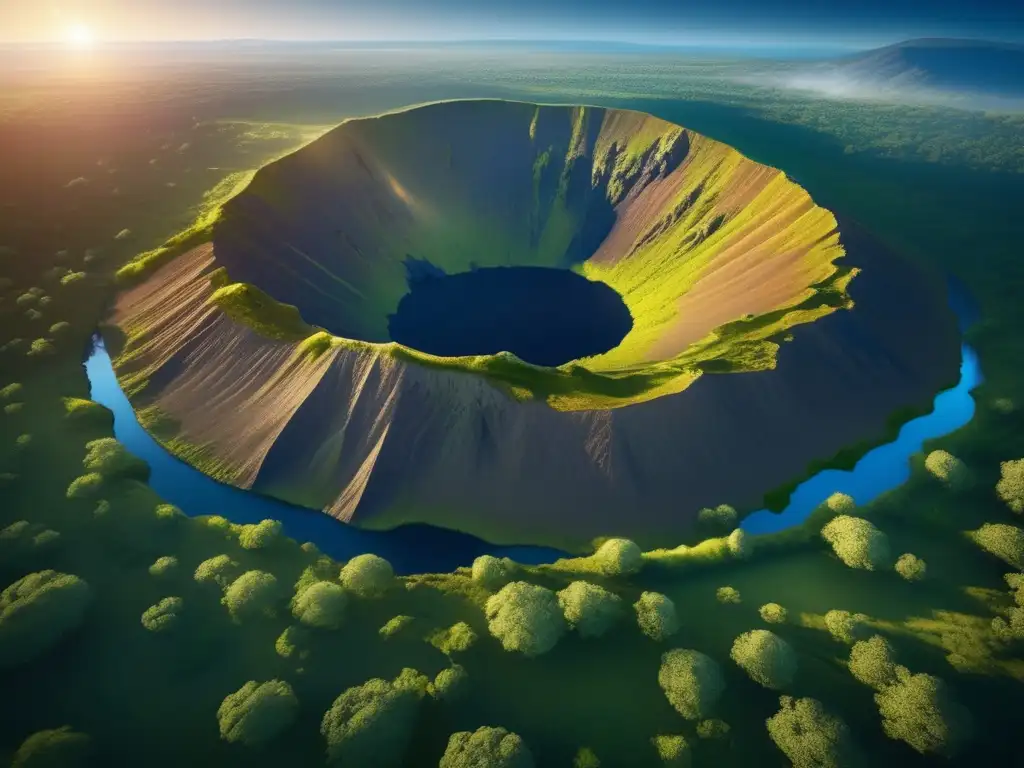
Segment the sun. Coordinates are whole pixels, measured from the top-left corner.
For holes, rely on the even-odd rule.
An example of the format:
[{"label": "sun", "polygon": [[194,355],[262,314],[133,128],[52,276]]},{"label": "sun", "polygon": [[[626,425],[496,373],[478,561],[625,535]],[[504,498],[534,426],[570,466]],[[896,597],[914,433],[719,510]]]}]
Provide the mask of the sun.
[{"label": "sun", "polygon": [[95,42],[95,37],[90,27],[84,24],[77,23],[68,27],[65,34],[66,40],[72,47],[82,49],[91,48]]}]

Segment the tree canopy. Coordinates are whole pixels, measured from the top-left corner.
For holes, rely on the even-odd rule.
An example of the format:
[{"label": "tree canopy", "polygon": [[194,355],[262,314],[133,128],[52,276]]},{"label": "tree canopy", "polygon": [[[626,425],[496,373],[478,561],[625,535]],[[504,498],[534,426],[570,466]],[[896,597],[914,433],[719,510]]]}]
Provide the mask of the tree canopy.
[{"label": "tree canopy", "polygon": [[866,519],[845,515],[838,515],[822,528],[821,535],[832,547],[835,553],[843,563],[852,568],[871,570],[881,570],[890,564],[890,550],[887,536]]},{"label": "tree canopy", "polygon": [[894,651],[890,643],[880,635],[875,635],[866,640],[856,642],[851,649],[848,665],[851,673],[858,681],[875,689],[880,690],[897,682],[902,669],[896,664]]},{"label": "tree canopy", "polygon": [[531,657],[540,655],[552,649],[568,628],[556,595],[549,589],[520,581],[508,584],[487,600],[485,608],[490,633],[499,640],[505,650],[519,652]]},{"label": "tree canopy", "polygon": [[374,554],[363,554],[353,558],[342,568],[340,576],[341,583],[346,589],[360,597],[365,598],[380,597],[390,588],[394,581],[394,573],[392,567],[388,561]]},{"label": "tree canopy", "polygon": [[681,628],[674,602],[663,594],[654,592],[643,592],[638,600],[633,606],[636,612],[638,625],[643,633],[655,641],[661,641],[675,634]]},{"label": "tree canopy", "polygon": [[276,577],[266,571],[252,570],[243,574],[231,583],[225,592],[222,601],[234,619],[273,614],[275,604],[281,596]]},{"label": "tree canopy", "polygon": [[622,600],[619,596],[601,587],[585,581],[574,581],[556,594],[564,616],[570,627],[578,632],[580,636],[585,638],[601,636],[623,616]]},{"label": "tree canopy", "polygon": [[534,764],[533,756],[521,737],[502,728],[484,726],[473,732],[458,732],[451,735],[446,749],[438,768],[521,768],[533,768]]},{"label": "tree canopy", "polygon": [[1015,460],[1005,461],[1000,464],[1001,477],[996,486],[997,494],[1013,512],[1024,515],[1024,458]]},{"label": "tree canopy", "polygon": [[969,739],[973,728],[970,712],[954,700],[943,681],[931,675],[924,674],[904,675],[898,682],[883,689],[875,695],[885,733],[891,738],[904,741],[921,754],[931,753],[949,757],[956,754]]},{"label": "tree canopy", "polygon": [[146,629],[152,632],[163,632],[173,628],[178,621],[184,606],[184,601],[179,597],[165,597],[150,607],[142,614],[141,623]]},{"label": "tree canopy", "polygon": [[44,730],[32,734],[21,744],[14,756],[10,768],[82,768],[89,764],[92,744],[90,737],[86,734],[74,731],[69,725],[60,728]]},{"label": "tree canopy", "polygon": [[238,742],[251,746],[258,746],[271,740],[287,728],[296,719],[299,702],[288,682],[277,680],[261,683],[250,681],[224,699],[217,712],[221,737],[230,742]]},{"label": "tree canopy", "polygon": [[681,649],[674,649],[663,654],[658,679],[659,684],[671,705],[687,720],[698,720],[709,715],[725,690],[725,681],[719,665],[708,656],[695,650]]},{"label": "tree canopy", "polygon": [[78,576],[47,570],[29,574],[13,583],[0,593],[0,667],[17,665],[32,659],[53,647],[63,636],[81,623],[93,598],[92,591],[87,583]]},{"label": "tree canopy", "polygon": [[306,626],[327,629],[337,629],[343,621],[348,599],[346,592],[340,585],[325,581],[318,581],[299,592],[293,599],[291,608],[293,616]]},{"label": "tree canopy", "polygon": [[791,646],[784,640],[768,630],[759,629],[746,632],[737,637],[733,644],[730,656],[754,681],[768,688],[779,689],[789,685],[794,677],[797,669],[797,657]]},{"label": "tree canopy", "polygon": [[605,541],[592,556],[600,572],[609,576],[634,574],[640,571],[643,566],[642,550],[631,540],[620,538],[614,538]]},{"label": "tree canopy", "polygon": [[1024,570],[1024,530],[1013,525],[985,523],[978,530],[968,532],[968,536],[981,548],[1019,570]]},{"label": "tree canopy", "polygon": [[849,728],[840,718],[827,712],[821,702],[811,698],[794,699],[783,695],[780,699],[780,710],[766,721],[767,730],[773,741],[795,768],[854,768],[865,763],[853,740]]},{"label": "tree canopy", "polygon": [[505,585],[509,580],[515,564],[508,558],[499,558],[489,555],[482,555],[474,559],[471,570],[471,578],[489,590],[496,591]]}]

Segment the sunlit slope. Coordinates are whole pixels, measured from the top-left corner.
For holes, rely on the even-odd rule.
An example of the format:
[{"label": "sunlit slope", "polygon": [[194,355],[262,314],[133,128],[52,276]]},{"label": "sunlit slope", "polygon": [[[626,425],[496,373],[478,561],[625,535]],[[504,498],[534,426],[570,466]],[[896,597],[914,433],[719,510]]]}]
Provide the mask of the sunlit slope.
[{"label": "sunlit slope", "polygon": [[[250,185],[195,231],[174,259],[134,270],[146,278],[120,295],[113,320],[127,337],[114,366],[143,423],[168,449],[219,479],[377,529],[418,521],[464,530],[501,543],[544,543],[577,550],[598,536],[625,535],[649,547],[673,545],[690,531],[699,508],[725,502],[753,510],[769,492],[854,444],[881,439],[895,415],[928,406],[933,395],[956,378],[959,345],[941,286],[820,208],[781,172],[752,162],[726,146],[640,113],[499,102],[452,102],[344,124],[307,147],[259,171]],[[407,290],[409,273],[509,264],[574,268],[617,289],[633,313],[634,328],[620,346],[603,355],[548,369],[527,365],[510,354],[440,359],[387,341],[387,317]]]}]

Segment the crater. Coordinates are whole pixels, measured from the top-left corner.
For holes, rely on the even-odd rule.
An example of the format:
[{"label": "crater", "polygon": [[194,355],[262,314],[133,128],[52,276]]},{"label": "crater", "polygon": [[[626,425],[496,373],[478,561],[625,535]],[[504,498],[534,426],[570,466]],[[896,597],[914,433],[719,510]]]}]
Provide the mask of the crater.
[{"label": "crater", "polygon": [[128,339],[113,366],[142,423],[169,450],[217,479],[378,530],[418,521],[455,529],[501,544],[541,544],[582,551],[598,536],[626,536],[646,547],[673,546],[692,534],[699,509],[725,503],[750,511],[814,467],[884,440],[897,424],[958,379],[959,339],[942,282],[815,201],[787,176],[701,134],[636,111],[498,101],[459,101],[347,121],[298,151],[260,169],[245,188],[158,250],[141,255],[117,274],[123,287],[112,319]]}]

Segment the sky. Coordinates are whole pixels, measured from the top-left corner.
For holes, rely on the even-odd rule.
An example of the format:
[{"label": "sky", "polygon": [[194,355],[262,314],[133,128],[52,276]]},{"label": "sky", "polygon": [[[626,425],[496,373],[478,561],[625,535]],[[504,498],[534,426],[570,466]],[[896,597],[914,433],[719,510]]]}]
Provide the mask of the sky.
[{"label": "sky", "polygon": [[0,42],[60,42],[83,45],[113,41],[240,39],[333,40],[572,39],[697,46],[763,46],[823,44],[862,49],[914,37],[975,37],[1024,43],[1024,0],[57,0],[0,0]]}]

